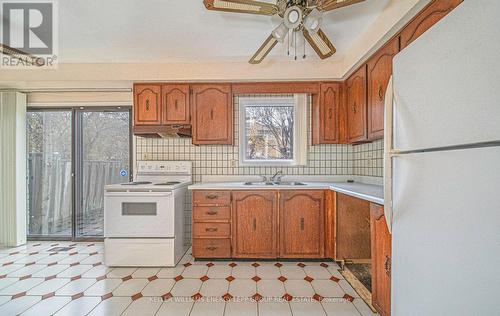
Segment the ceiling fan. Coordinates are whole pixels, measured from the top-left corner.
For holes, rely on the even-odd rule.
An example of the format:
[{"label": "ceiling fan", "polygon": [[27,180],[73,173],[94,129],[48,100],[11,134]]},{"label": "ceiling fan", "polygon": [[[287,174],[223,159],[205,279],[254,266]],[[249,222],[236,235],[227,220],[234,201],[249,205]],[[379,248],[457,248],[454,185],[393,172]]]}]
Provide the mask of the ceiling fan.
[{"label": "ceiling fan", "polygon": [[[272,32],[249,61],[250,64],[257,64],[261,63],[278,42],[283,43],[288,34],[289,43],[288,48],[289,51],[291,37],[295,48],[295,59],[297,59],[297,46],[305,45],[304,38],[308,42],[321,59],[327,58],[333,55],[337,51],[333,45],[321,28],[322,16],[322,12],[330,11],[364,1],[366,0],[277,0],[276,4],[266,2],[251,0],[204,0],[205,7],[209,10],[242,13],[272,16],[277,15],[283,19],[282,23]],[[305,58],[305,46],[303,58]]]}]

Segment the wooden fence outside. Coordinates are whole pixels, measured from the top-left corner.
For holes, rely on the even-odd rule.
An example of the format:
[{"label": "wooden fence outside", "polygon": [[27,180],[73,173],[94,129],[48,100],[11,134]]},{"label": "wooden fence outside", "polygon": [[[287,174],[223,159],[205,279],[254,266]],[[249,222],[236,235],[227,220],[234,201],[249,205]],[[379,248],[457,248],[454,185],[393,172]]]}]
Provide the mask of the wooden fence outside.
[{"label": "wooden fence outside", "polygon": [[[28,153],[28,229],[30,235],[71,235],[72,188],[71,165],[71,160],[60,159],[45,161],[42,153]],[[77,228],[81,234],[88,234],[90,230],[102,231],[102,225],[104,202],[104,186],[108,184],[126,182],[128,177],[120,177],[120,170],[129,168],[121,161],[83,161],[83,192],[82,196],[83,208],[82,214],[77,214]]]}]

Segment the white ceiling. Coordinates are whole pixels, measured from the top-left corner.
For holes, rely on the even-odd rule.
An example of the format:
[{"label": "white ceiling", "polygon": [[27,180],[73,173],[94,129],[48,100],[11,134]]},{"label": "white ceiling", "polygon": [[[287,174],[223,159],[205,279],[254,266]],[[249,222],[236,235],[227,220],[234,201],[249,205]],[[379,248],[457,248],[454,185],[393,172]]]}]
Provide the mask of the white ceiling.
[{"label": "white ceiling", "polygon": [[[59,50],[60,62],[67,63],[160,63],[182,61],[190,62],[232,60],[239,61],[248,60],[263,41],[280,22],[279,17],[271,17],[207,11],[201,0],[73,0],[59,2]],[[324,14],[323,30],[331,39],[337,49],[337,54],[333,58],[341,58],[355,40],[369,28],[371,24],[390,2],[390,0],[366,0],[365,2]],[[285,45],[278,44],[270,55],[276,60],[287,60]],[[308,46],[307,53],[309,61],[319,59]]]}]

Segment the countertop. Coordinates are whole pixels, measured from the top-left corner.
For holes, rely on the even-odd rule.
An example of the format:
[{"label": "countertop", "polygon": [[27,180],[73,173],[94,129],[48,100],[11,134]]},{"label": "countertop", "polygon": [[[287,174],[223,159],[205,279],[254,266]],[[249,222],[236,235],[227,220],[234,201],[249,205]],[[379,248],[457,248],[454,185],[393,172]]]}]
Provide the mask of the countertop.
[{"label": "countertop", "polygon": [[357,182],[350,183],[344,182],[317,182],[299,181],[306,185],[271,185],[259,184],[245,185],[244,182],[206,182],[194,184],[188,187],[191,190],[267,190],[290,189],[304,190],[311,189],[329,189],[341,193],[369,201],[377,204],[384,205],[384,195],[383,186],[380,185],[368,184]]}]

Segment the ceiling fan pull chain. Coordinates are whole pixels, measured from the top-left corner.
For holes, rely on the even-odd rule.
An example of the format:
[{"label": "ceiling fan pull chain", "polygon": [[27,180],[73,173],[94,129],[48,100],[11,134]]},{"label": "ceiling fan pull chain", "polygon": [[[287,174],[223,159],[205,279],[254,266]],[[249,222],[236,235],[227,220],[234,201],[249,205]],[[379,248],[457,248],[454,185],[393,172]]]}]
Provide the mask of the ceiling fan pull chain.
[{"label": "ceiling fan pull chain", "polygon": [[297,34],[295,30],[294,33],[294,40],[295,56],[295,60],[297,60]]},{"label": "ceiling fan pull chain", "polygon": [[290,42],[290,36],[291,38],[290,29],[288,32],[288,40],[287,51],[287,55],[290,56],[290,47],[291,43]]}]

